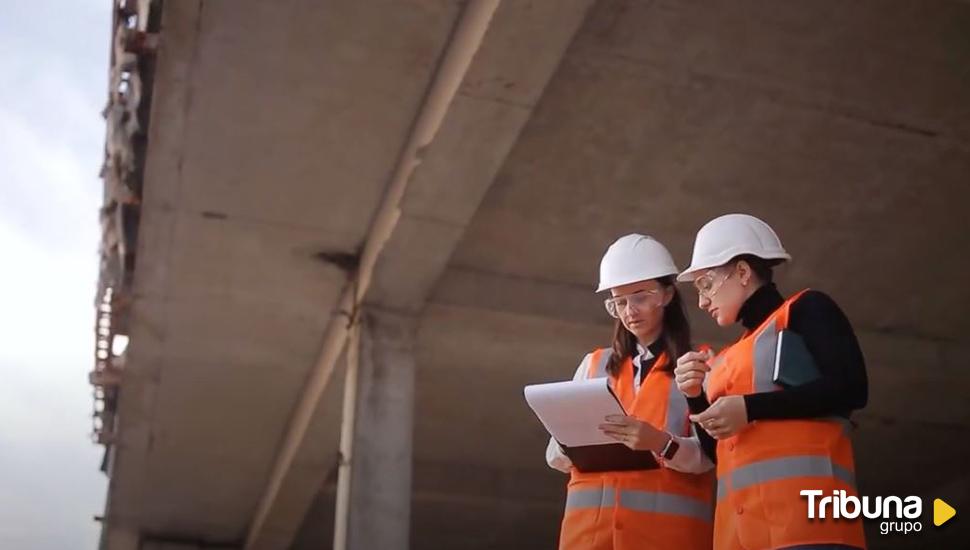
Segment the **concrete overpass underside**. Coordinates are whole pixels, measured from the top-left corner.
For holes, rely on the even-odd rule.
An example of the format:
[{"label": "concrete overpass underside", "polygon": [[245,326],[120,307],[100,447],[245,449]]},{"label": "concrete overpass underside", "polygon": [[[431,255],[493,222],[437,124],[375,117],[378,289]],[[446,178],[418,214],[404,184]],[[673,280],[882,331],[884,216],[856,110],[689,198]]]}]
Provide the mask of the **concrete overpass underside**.
[{"label": "concrete overpass underside", "polygon": [[[366,343],[357,406],[359,451],[389,479],[406,479],[411,509],[371,507],[351,488],[350,515],[379,524],[394,515],[415,549],[554,548],[566,481],[544,464],[545,435],[521,398],[523,384],[568,378],[585,351],[609,343],[610,324],[593,289],[600,255],[616,236],[633,230],[653,234],[686,265],[695,230],[715,215],[742,210],[770,221],[796,259],[779,277],[785,292],[812,286],[835,296],[857,328],[868,361],[871,395],[855,436],[862,494],[939,496],[968,509],[970,408],[966,350],[970,325],[961,307],[970,303],[966,207],[970,197],[970,4],[955,0],[837,2],[534,1],[168,0],[152,4],[160,19],[125,365],[118,393],[116,441],[108,447],[110,481],[104,548],[330,548],[334,534],[341,425],[348,349]],[[953,528],[920,541],[869,534],[871,548],[928,547],[959,540]],[[730,339],[690,307],[697,339],[723,345]],[[381,441],[401,431],[414,434],[405,456],[380,454]],[[452,84],[427,141],[413,146],[448,80]],[[346,328],[355,311],[362,315],[362,341]],[[350,527],[350,548],[360,547],[360,532]],[[383,408],[380,395],[394,395],[395,407]]]}]

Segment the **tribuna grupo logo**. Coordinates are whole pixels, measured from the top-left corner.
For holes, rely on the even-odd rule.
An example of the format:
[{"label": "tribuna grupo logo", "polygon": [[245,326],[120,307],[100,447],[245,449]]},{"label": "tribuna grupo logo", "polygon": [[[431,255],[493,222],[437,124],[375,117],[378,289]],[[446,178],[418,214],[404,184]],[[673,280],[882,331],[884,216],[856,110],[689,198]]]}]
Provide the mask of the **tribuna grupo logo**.
[{"label": "tribuna grupo logo", "polygon": [[[922,528],[921,518],[923,510],[923,503],[921,497],[911,496],[903,498],[896,496],[883,497],[879,496],[871,498],[867,496],[858,497],[846,494],[844,490],[834,490],[831,495],[824,496],[823,490],[802,490],[799,495],[806,497],[808,519],[856,519],[862,516],[869,519],[880,519],[880,534],[921,532]],[[955,515],[955,510],[941,499],[934,499],[934,525],[940,526]]]}]

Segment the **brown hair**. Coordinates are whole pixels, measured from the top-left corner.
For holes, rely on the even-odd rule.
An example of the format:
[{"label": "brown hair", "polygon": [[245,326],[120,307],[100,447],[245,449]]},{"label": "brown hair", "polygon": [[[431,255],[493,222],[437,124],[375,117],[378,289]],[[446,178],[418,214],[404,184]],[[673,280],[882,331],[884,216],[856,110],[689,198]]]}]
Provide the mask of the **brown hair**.
[{"label": "brown hair", "polygon": [[741,261],[745,261],[750,267],[753,273],[762,284],[769,284],[773,282],[773,268],[784,261],[780,259],[765,259],[749,254],[743,254],[733,258],[729,263],[732,267]]},{"label": "brown hair", "polygon": [[[667,362],[663,369],[671,373],[676,365],[677,358],[691,350],[691,336],[690,327],[679,291],[676,287],[673,275],[655,279],[664,288],[673,287],[673,297],[664,309],[661,337],[667,357]],[[607,373],[612,376],[617,376],[624,361],[637,354],[637,337],[625,327],[620,319],[616,318],[612,348],[612,352],[606,367]]]}]

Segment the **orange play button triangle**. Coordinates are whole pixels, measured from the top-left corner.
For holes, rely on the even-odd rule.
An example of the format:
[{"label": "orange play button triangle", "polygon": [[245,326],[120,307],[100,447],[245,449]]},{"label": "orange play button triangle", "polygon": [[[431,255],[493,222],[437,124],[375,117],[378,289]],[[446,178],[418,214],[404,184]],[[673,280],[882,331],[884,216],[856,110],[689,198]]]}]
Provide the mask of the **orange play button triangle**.
[{"label": "orange play button triangle", "polygon": [[934,500],[933,516],[934,525],[938,527],[954,517],[956,513],[955,509],[941,499],[938,498]]}]

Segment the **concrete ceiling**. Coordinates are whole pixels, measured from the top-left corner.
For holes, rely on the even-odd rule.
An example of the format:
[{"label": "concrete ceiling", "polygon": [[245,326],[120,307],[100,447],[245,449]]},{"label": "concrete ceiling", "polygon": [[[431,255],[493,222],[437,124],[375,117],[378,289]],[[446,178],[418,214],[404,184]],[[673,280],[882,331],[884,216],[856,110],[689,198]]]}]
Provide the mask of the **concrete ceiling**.
[{"label": "concrete ceiling", "polygon": [[[146,532],[237,543],[246,532],[301,387],[319,352],[320,338],[346,279],[345,271],[318,258],[319,253],[356,254],[461,6],[454,2],[387,2],[291,2],[287,8],[262,2],[166,2],[151,128],[129,362],[118,412],[122,425],[111,486],[111,522],[134,524]],[[334,403],[329,449],[335,449],[340,393],[336,383],[328,403]]]},{"label": "concrete ceiling", "polygon": [[[672,2],[599,2],[591,12],[460,243],[426,313],[423,332],[427,359],[420,363],[428,393],[462,396],[452,401],[419,399],[415,448],[424,450],[429,470],[416,469],[416,485],[437,486],[436,478],[453,478],[458,493],[491,497],[504,518],[479,544],[465,543],[462,548],[492,548],[511,543],[524,528],[539,540],[556,540],[545,521],[555,522],[561,510],[561,478],[549,474],[542,459],[542,431],[518,397],[523,383],[567,377],[584,351],[609,341],[599,300],[592,294],[600,255],[615,236],[632,231],[650,232],[669,245],[680,265],[688,264],[693,234],[710,217],[734,211],[752,212],[771,222],[796,258],[781,274],[780,285],[789,292],[812,285],[833,295],[852,319],[868,357],[872,395],[857,437],[861,483],[868,494],[947,494],[963,500],[960,464],[969,459],[970,404],[960,396],[970,385],[957,354],[967,340],[970,323],[957,305],[970,303],[970,259],[956,251],[969,226],[955,208],[970,199],[970,74],[966,70],[970,9],[959,3],[877,4],[751,2],[733,6]],[[715,330],[710,320],[691,311],[699,339],[723,344],[730,336]],[[476,426],[458,448],[443,436],[454,426]],[[953,441],[949,452],[925,452],[938,441]],[[414,540],[415,548],[446,548],[449,544]],[[536,500],[550,503],[539,515],[527,505]],[[474,530],[480,520],[468,519],[464,531]],[[872,547],[890,547],[894,543],[876,539]],[[472,378],[476,389],[472,396],[465,389]],[[920,472],[901,480],[899,471]],[[898,450],[887,460],[886,445]]]},{"label": "concrete ceiling", "polygon": [[[521,398],[524,383],[569,377],[585,350],[608,343],[609,327],[593,289],[599,257],[616,235],[646,231],[668,244],[680,264],[688,263],[693,234],[710,217],[738,210],[762,216],[773,225],[797,260],[782,272],[781,287],[790,291],[810,285],[832,294],[854,322],[870,364],[871,406],[859,416],[858,452],[863,490],[872,494],[947,495],[956,508],[969,503],[961,467],[970,457],[969,378],[962,355],[970,325],[958,306],[970,302],[968,255],[959,252],[968,225],[959,208],[970,200],[970,5],[952,0],[918,2],[706,2],[601,0],[587,12],[582,2],[569,3],[580,28],[537,24],[553,16],[541,2],[504,3],[485,42],[404,206],[411,215],[454,224],[433,255],[419,253],[424,226],[405,224],[374,290],[376,300],[431,294],[421,314],[416,403],[412,548],[552,547],[561,511],[564,479],[543,464],[545,437]],[[357,252],[463,5],[456,1],[386,2],[166,2],[152,121],[130,350],[119,415],[122,427],[110,492],[110,520],[148,531],[239,544],[250,522],[346,275],[317,254]],[[327,386],[308,461],[276,516],[296,549],[323,547],[332,535],[332,468],[339,418],[340,376]],[[723,344],[731,338],[694,312],[688,299],[698,339]],[[874,548],[906,548],[906,541],[870,537]],[[955,441],[947,452],[925,452],[941,441]],[[429,289],[422,284],[439,265],[443,273]],[[470,204],[468,212],[442,209],[439,204]],[[528,60],[547,68],[546,77],[528,69]],[[513,53],[536,51],[537,62]]]}]

